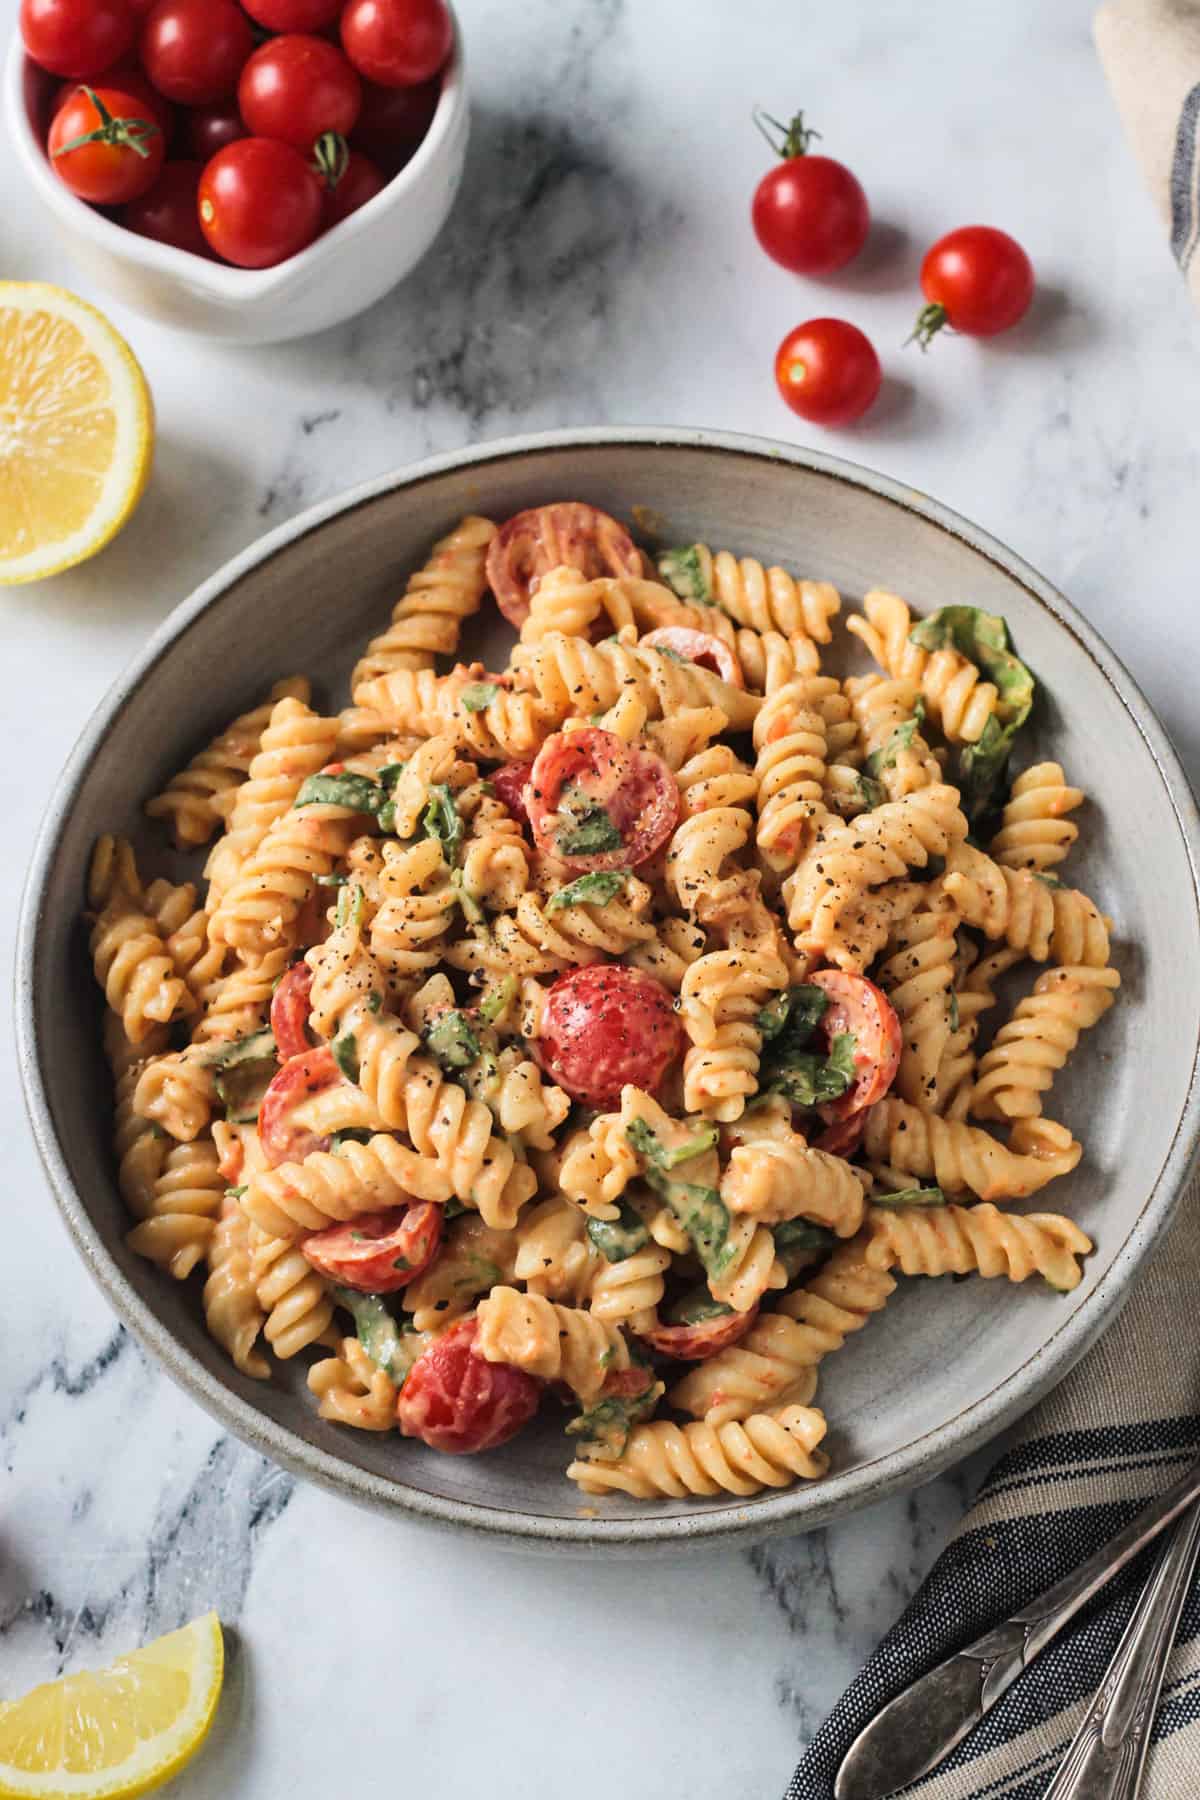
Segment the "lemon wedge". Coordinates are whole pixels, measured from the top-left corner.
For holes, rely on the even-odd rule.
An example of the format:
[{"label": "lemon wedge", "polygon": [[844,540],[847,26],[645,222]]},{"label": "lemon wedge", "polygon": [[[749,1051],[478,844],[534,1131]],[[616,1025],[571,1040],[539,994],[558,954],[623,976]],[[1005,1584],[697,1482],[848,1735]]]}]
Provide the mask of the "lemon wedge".
[{"label": "lemon wedge", "polygon": [[97,1671],[86,1671],[37,1687],[21,1699],[0,1704],[0,1797],[43,1800],[117,1800],[145,1793],[175,1775],[196,1753],[212,1725],[222,1685],[224,1654],[221,1627],[214,1611]]},{"label": "lemon wedge", "polygon": [[46,577],[94,555],[129,519],[145,487],[153,452],[153,407],[145,377],[129,346],[100,312],[63,289],[47,284],[0,281],[0,584],[21,584]]}]

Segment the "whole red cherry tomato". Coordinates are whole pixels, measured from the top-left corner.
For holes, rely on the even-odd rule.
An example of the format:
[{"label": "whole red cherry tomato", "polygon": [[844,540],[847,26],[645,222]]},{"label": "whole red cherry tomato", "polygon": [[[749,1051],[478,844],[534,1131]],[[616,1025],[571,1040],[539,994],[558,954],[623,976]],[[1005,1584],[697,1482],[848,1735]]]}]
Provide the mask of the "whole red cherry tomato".
[{"label": "whole red cherry tomato", "polygon": [[387,87],[412,86],[428,81],[442,69],[453,47],[453,26],[444,0],[348,0],[341,15],[341,36],[344,49],[357,70],[371,80]]},{"label": "whole red cherry tomato", "polygon": [[668,626],[655,629],[641,638],[642,644],[663,648],[687,661],[710,670],[731,685],[744,689],[745,683],[744,675],[737,657],[729,646],[720,639],[706,632],[685,627]]},{"label": "whole red cherry tomato", "polygon": [[679,789],[670,768],[654,753],[626,746],[615,734],[593,726],[572,732],[551,734],[534,762],[523,798],[536,844],[547,854],[575,873],[636,867],[653,856],[669,838],[679,819]]},{"label": "whole red cherry tomato", "polygon": [[204,163],[210,160],[218,151],[249,134],[233,100],[224,100],[205,107],[190,109],[184,116],[183,141],[189,154]]},{"label": "whole red cherry tomato", "polygon": [[81,85],[58,111],[51,125],[47,147],[52,167],[71,192],[95,205],[121,205],[147,192],[157,180],[165,158],[165,139],[157,122],[134,96],[114,87],[93,88]]},{"label": "whole red cherry tomato", "polygon": [[[150,83],[141,69],[130,60],[105,71],[101,85],[107,88],[115,88],[136,99],[145,116],[153,118],[162,132],[165,144],[169,147],[175,126],[176,116],[175,109]],[[51,101],[49,111],[51,120],[66,102],[78,94],[80,85],[79,81],[67,80],[60,84]]]},{"label": "whole red cherry tomato", "polygon": [[198,189],[203,166],[199,161],[180,160],[166,163],[152,188],[144,195],[128,204],[122,212],[120,221],[126,228],[146,237],[209,259],[212,253],[200,227],[198,212]]},{"label": "whole red cherry tomato", "polygon": [[361,95],[359,78],[339,49],[319,36],[292,34],[268,40],[247,60],[238,82],[238,107],[250,134],[286,142],[307,153],[325,131],[347,136],[357,120]]},{"label": "whole red cherry tomato", "polygon": [[541,1385],[526,1372],[506,1364],[492,1364],[472,1351],[478,1322],[471,1317],[457,1322],[428,1346],[409,1371],[397,1401],[396,1420],[403,1435],[419,1438],[434,1449],[455,1454],[468,1454],[496,1448],[514,1436],[535,1414],[541,1397]]},{"label": "whole red cherry tomato", "polygon": [[761,178],[752,202],[752,224],[762,248],[778,263],[794,272],[812,275],[829,274],[846,265],[861,249],[869,230],[870,216],[866,195],[854,175],[841,163],[825,156],[807,154],[810,140],[820,134],[804,126],[802,113],[798,113],[787,128],[767,115],[762,116],[783,135],[777,143],[759,119],[764,137],[784,160]]},{"label": "whole red cherry tomato", "polygon": [[234,93],[240,73],[254,46],[250,25],[234,0],[159,0],[145,20],[140,39],[141,61],[153,85],[170,99],[186,106],[209,105]]},{"label": "whole red cherry tomato", "polygon": [[862,416],[875,401],[883,379],[879,359],[869,339],[855,326],[837,318],[816,318],[798,326],[780,343],[775,362],[776,379],[781,395],[791,409],[806,420],[826,425],[847,425]]},{"label": "whole red cherry tomato", "polygon": [[524,827],[530,826],[524,791],[528,783],[534,765],[532,760],[506,764],[492,772],[490,779],[495,793],[513,817]]},{"label": "whole red cherry tomato", "polygon": [[437,78],[413,87],[389,88],[363,80],[360,113],[353,137],[354,144],[387,169],[393,169],[398,160],[406,159],[425,136],[435,114],[441,93],[441,80]]},{"label": "whole red cherry tomato", "polygon": [[302,960],[295,963],[286,971],[272,995],[270,1011],[270,1024],[281,1063],[306,1053],[312,1046],[308,1031],[313,970]]},{"label": "whole red cherry tomato", "polygon": [[528,615],[530,595],[542,576],[557,566],[568,565],[589,578],[604,576],[639,576],[642,568],[640,555],[625,529],[610,516],[583,502],[562,502],[531,509],[514,516],[503,525],[489,547],[486,576],[501,612],[518,629]]},{"label": "whole red cherry tomato", "polygon": [[442,1238],[443,1208],[429,1202],[415,1202],[410,1205],[362,1215],[307,1236],[300,1246],[305,1257],[320,1274],[342,1285],[364,1293],[386,1293],[399,1290],[423,1272],[437,1254]]},{"label": "whole red cherry tomato", "polygon": [[556,980],[548,993],[534,1049],[545,1070],[572,1097],[599,1109],[618,1105],[622,1087],[631,1083],[653,1094],[683,1049],[683,1029],[668,991],[646,973],[618,964],[596,964],[570,971]]},{"label": "whole red cherry tomato", "polygon": [[899,1066],[903,1040],[899,1019],[888,997],[868,978],[834,969],[824,969],[807,976],[808,983],[823,989],[829,1002],[820,1022],[819,1034],[827,1048],[836,1035],[850,1032],[855,1040],[853,1057],[856,1074],[854,1085],[839,1099],[822,1105],[819,1113],[829,1126],[848,1120],[880,1100],[892,1085]]},{"label": "whole red cherry tomato", "polygon": [[332,23],[338,16],[343,0],[243,0],[244,10],[259,24],[272,32],[315,32]]},{"label": "whole red cherry tomato", "polygon": [[756,1303],[748,1312],[719,1311],[693,1323],[655,1324],[652,1328],[639,1334],[655,1350],[674,1359],[697,1361],[704,1360],[737,1343],[748,1331],[755,1321],[759,1310]]},{"label": "whole red cherry tomato", "polygon": [[913,336],[926,349],[936,333],[946,325],[962,334],[987,337],[1005,331],[1022,319],[1034,295],[1034,271],[1028,255],[1010,235],[996,228],[978,225],[956,229],[936,242],[926,254],[921,271],[921,288],[929,304],[921,310]]},{"label": "whole red cherry tomato", "polygon": [[381,192],[386,184],[384,176],[372,160],[357,150],[350,149],[332,186],[327,186],[324,202],[326,228],[330,228],[350,216]]},{"label": "whole red cherry tomato", "polygon": [[201,225],[211,247],[233,264],[249,268],[273,267],[306,247],[321,229],[323,200],[319,180],[298,150],[277,140],[249,137],[228,145],[209,162],[201,179],[199,209]]},{"label": "whole red cherry tomato", "polygon": [[107,71],[131,49],[137,33],[137,17],[128,0],[21,0],[20,30],[27,53],[41,67],[57,75],[89,80]]},{"label": "whole red cherry tomato", "polygon": [[270,1083],[260,1105],[258,1125],[260,1141],[270,1167],[301,1160],[315,1151],[328,1149],[330,1140],[297,1126],[292,1117],[293,1110],[306,1098],[344,1079],[330,1048],[323,1046],[292,1057],[281,1067]]}]

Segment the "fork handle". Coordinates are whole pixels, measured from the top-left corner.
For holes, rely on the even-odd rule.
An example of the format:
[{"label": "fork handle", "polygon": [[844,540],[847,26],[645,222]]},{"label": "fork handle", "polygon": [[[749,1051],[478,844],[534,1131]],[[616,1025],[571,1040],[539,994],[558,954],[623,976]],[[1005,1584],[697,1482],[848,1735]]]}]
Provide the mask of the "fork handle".
[{"label": "fork handle", "polygon": [[1200,1551],[1200,1506],[1198,1502],[1180,1521],[1160,1555],[1109,1666],[1058,1771],[1044,1795],[1044,1800],[1134,1800],[1138,1794],[1165,1670]]}]

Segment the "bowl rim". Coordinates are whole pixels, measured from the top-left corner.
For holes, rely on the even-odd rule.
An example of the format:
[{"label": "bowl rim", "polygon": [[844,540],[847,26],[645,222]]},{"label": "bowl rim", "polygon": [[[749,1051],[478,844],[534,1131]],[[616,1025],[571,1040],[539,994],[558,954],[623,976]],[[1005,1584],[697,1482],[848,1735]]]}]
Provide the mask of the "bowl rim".
[{"label": "bowl rim", "polygon": [[243,304],[285,294],[299,278],[305,285],[355,245],[387,212],[403,205],[450,144],[467,103],[462,30],[451,0],[446,0],[454,31],[453,49],[442,73],[442,88],[431,123],[409,162],[369,202],[284,262],[263,270],[244,269],[203,258],[130,231],[72,194],[55,176],[34,131],[25,102],[24,83],[28,57],[18,24],[9,46],[4,75],[4,105],[9,129],[25,174],[44,203],[64,224],[110,255],[145,266],[221,301]]},{"label": "bowl rim", "polygon": [[1078,1311],[1043,1340],[1011,1375],[941,1424],[860,1467],[744,1504],[735,1498],[690,1515],[634,1519],[560,1518],[445,1498],[354,1466],[301,1438],[242,1398],[187,1350],[124,1276],[77,1194],[55,1132],[43,1070],[35,1002],[50,870],[85,774],[109,729],[175,642],[227,589],[290,545],[386,493],[513,458],[540,459],[570,449],[655,447],[787,464],[863,491],[959,540],[997,566],[1076,641],[1130,714],[1167,790],[1191,869],[1193,902],[1200,914],[1200,815],[1179,759],[1139,686],[1101,637],[1045,579],[995,538],[939,502],[904,483],[835,456],[747,435],[680,427],[602,427],[521,435],[429,458],[366,481],[299,514],[238,553],[174,609],[108,691],[83,729],[57,782],[38,835],[21,902],[15,961],[17,1062],[35,1142],[60,1212],[83,1259],[118,1314],[186,1391],[231,1432],[288,1469],[360,1504],[445,1526],[473,1528],[511,1546],[548,1550],[666,1551],[688,1543],[738,1537],[742,1542],[810,1529],[925,1480],[966,1456],[1043,1397],[1117,1316],[1140,1264],[1164,1229],[1200,1147],[1200,1040],[1193,1052],[1187,1095],[1166,1154],[1123,1247]]}]

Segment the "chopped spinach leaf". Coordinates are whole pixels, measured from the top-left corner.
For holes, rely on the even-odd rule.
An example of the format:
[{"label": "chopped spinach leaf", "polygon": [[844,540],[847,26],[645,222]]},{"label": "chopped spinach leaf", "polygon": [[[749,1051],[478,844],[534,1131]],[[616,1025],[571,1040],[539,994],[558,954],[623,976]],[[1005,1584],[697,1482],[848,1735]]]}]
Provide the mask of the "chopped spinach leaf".
[{"label": "chopped spinach leaf", "polygon": [[623,1199],[618,1202],[619,1217],[615,1220],[602,1220],[589,1217],[586,1226],[587,1235],[591,1243],[609,1263],[619,1263],[633,1255],[649,1242],[649,1231],[645,1224],[629,1202]]},{"label": "chopped spinach leaf", "polygon": [[363,921],[365,909],[365,892],[360,884],[354,883],[341,888],[338,894],[335,915],[335,927],[340,929],[348,926],[355,929],[359,928]]},{"label": "chopped spinach leaf", "polygon": [[621,847],[623,843],[621,834],[603,807],[593,805],[573,816],[571,824],[560,829],[555,838],[556,849],[563,855],[588,855],[606,852]]},{"label": "chopped spinach leaf", "polygon": [[872,1193],[871,1204],[888,1208],[908,1206],[930,1207],[943,1205],[945,1201],[943,1190],[935,1185],[928,1187],[915,1187],[891,1191],[879,1190]]},{"label": "chopped spinach leaf", "polygon": [[517,992],[517,982],[515,976],[505,976],[499,984],[481,999],[477,1010],[481,1021],[486,1026],[492,1024],[506,1012]]},{"label": "chopped spinach leaf", "polygon": [[464,1202],[455,1197],[451,1197],[443,1206],[443,1219],[448,1222],[472,1209]]},{"label": "chopped spinach leaf", "polygon": [[486,923],[486,914],[482,905],[466,886],[464,875],[462,869],[454,868],[451,872],[451,885],[466,920],[469,924],[478,925]]},{"label": "chopped spinach leaf", "polygon": [[706,1287],[697,1287],[680,1296],[669,1308],[666,1315],[669,1323],[688,1326],[702,1324],[716,1318],[732,1315],[733,1309],[723,1302],[715,1300]]},{"label": "chopped spinach leaf", "polygon": [[360,774],[346,773],[334,775],[317,773],[305,780],[293,805],[298,809],[317,804],[342,806],[356,812],[378,814],[385,798],[385,790],[376,782]]},{"label": "chopped spinach leaf", "polygon": [[579,1438],[581,1447],[597,1460],[616,1460],[623,1453],[633,1426],[652,1414],[665,1390],[664,1383],[648,1375],[646,1385],[639,1394],[602,1397],[566,1426],[567,1435]]},{"label": "chopped spinach leaf", "polygon": [[950,646],[974,664],[999,692],[998,705],[977,742],[962,746],[959,758],[959,784],[962,791],[964,812],[973,824],[994,811],[1013,741],[1031,711],[1037,685],[1031,672],[1012,652],[1005,619],[966,604],[941,608],[911,628],[910,640],[928,651]]},{"label": "chopped spinach leaf", "polygon": [[358,1083],[359,1075],[359,1062],[357,1042],[353,1032],[344,1032],[335,1038],[331,1045],[332,1054],[343,1075],[352,1082]]},{"label": "chopped spinach leaf", "polygon": [[823,1251],[832,1249],[836,1242],[835,1235],[828,1229],[800,1219],[781,1222],[773,1228],[773,1235],[777,1249],[782,1252],[790,1250]]},{"label": "chopped spinach leaf", "polygon": [[918,696],[912,717],[895,727],[886,744],[882,748],[871,753],[866,759],[864,767],[869,775],[877,777],[884,771],[895,766],[900,752],[910,749],[925,718],[925,706],[923,697]]},{"label": "chopped spinach leaf", "polygon": [[845,1032],[835,1034],[827,1057],[803,1050],[772,1058],[768,1077],[764,1085],[767,1091],[782,1093],[794,1107],[811,1108],[839,1098],[847,1092],[857,1078],[854,1060],[855,1038],[854,1033]]},{"label": "chopped spinach leaf", "polygon": [[803,1048],[810,1042],[829,1005],[829,999],[823,988],[812,984],[802,984],[776,996],[757,1016],[756,1023],[765,1041],[775,1040],[785,1033],[797,1048]]},{"label": "chopped spinach leaf", "polygon": [[228,1197],[236,1199],[240,1199],[247,1191],[247,1185],[241,1185],[226,1188],[225,1192]]},{"label": "chopped spinach leaf", "polygon": [[465,834],[465,827],[451,790],[444,783],[430,787],[428,804],[423,815],[422,823],[426,835],[441,842],[446,863],[452,867],[456,864]]},{"label": "chopped spinach leaf", "polygon": [[460,703],[465,710],[472,713],[484,712],[496,699],[500,691],[498,684],[491,682],[475,682],[463,688],[459,696]]},{"label": "chopped spinach leaf", "polygon": [[361,1293],[342,1287],[335,1287],[331,1290],[336,1303],[352,1315],[357,1336],[368,1356],[401,1386],[425,1344],[421,1334],[399,1324],[389,1310],[383,1296]]},{"label": "chopped spinach leaf", "polygon": [[380,784],[390,796],[400,777],[407,765],[404,761],[383,765],[377,772],[377,778]]},{"label": "chopped spinach leaf", "polygon": [[680,598],[705,604],[714,604],[698,545],[669,549],[662,553],[657,560],[657,570],[662,579]]},{"label": "chopped spinach leaf", "polygon": [[655,649],[661,656],[679,665],[688,665],[689,659],[672,647],[661,643],[649,647]]},{"label": "chopped spinach leaf", "polygon": [[268,1028],[223,1046],[208,1060],[214,1071],[214,1088],[225,1110],[226,1118],[233,1123],[256,1122],[263,1093],[277,1066],[277,1050],[273,1034]]},{"label": "chopped spinach leaf", "polygon": [[668,1149],[645,1120],[635,1118],[626,1129],[626,1136],[633,1147],[651,1167],[660,1171],[668,1171],[713,1147],[717,1141],[717,1128],[713,1125],[702,1125],[694,1137],[675,1147]]},{"label": "chopped spinach leaf", "polygon": [[609,871],[595,871],[582,875],[552,895],[547,904],[547,912],[586,903],[605,905],[618,893],[630,874],[630,870],[613,870]]},{"label": "chopped spinach leaf", "polygon": [[335,1151],[347,1142],[362,1143],[369,1142],[372,1134],[367,1130],[359,1128],[345,1128],[332,1134],[330,1141],[331,1149]]},{"label": "chopped spinach leaf", "polygon": [[710,1280],[716,1279],[726,1272],[734,1253],[728,1242],[731,1222],[729,1213],[717,1189],[667,1176],[654,1169],[645,1171],[647,1181],[659,1191],[669,1208],[687,1233]]},{"label": "chopped spinach leaf", "polygon": [[870,811],[881,805],[886,798],[886,791],[882,783],[870,773],[859,771],[856,776],[857,798],[861,811]]},{"label": "chopped spinach leaf", "polygon": [[453,1070],[464,1069],[479,1058],[482,1052],[481,1042],[466,1012],[451,1010],[438,1015],[424,1027],[422,1034],[428,1046],[444,1069]]}]

